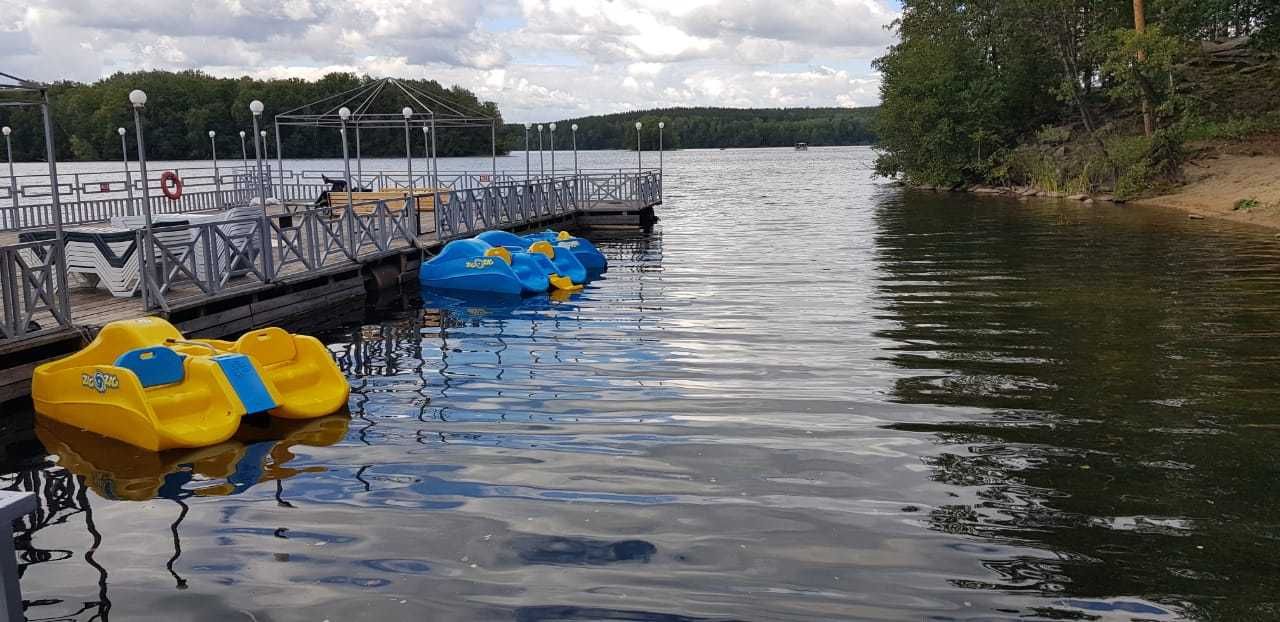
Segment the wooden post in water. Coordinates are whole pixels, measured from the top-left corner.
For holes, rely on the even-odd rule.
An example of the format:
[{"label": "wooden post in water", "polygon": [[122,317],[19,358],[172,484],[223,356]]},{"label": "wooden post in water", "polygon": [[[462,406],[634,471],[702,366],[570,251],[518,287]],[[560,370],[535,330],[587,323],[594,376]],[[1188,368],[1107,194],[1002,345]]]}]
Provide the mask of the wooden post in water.
[{"label": "wooden post in water", "polygon": [[[1144,88],[1142,95],[1141,105],[1144,127],[1145,136],[1150,137],[1153,135],[1154,127],[1151,105],[1152,105]],[[1145,18],[1144,0],[1133,0],[1134,18],[1135,32],[1140,35],[1145,32],[1146,23]],[[1146,60],[1146,53],[1140,49],[1137,53],[1137,60],[1140,64]],[[1142,68],[1138,68],[1139,74]]]}]

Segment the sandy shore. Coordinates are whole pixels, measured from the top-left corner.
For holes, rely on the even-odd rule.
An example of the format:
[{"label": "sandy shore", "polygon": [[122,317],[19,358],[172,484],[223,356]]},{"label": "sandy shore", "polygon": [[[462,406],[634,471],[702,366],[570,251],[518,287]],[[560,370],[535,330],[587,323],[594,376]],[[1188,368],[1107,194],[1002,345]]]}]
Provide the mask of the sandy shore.
[{"label": "sandy shore", "polygon": [[[1186,166],[1187,183],[1172,194],[1133,201],[1134,204],[1170,207],[1209,217],[1221,218],[1273,228],[1280,229],[1280,156],[1221,154],[1200,159]],[[1255,200],[1258,206],[1251,209],[1235,209],[1238,201],[1249,199]]]}]

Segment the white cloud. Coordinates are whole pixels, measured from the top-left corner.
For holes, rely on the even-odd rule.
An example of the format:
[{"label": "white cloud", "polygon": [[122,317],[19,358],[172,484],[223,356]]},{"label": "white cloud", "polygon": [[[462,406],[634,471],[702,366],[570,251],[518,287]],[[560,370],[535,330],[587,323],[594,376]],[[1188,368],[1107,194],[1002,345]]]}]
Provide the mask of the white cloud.
[{"label": "white cloud", "polygon": [[882,52],[891,35],[883,27],[897,15],[889,0],[503,0],[482,3],[471,0],[71,0],[0,0],[0,70],[45,81],[67,79],[91,81],[117,71],[144,69],[199,69],[215,75],[315,78],[332,71],[424,78],[465,86],[498,103],[509,121],[535,121],[648,107],[687,105],[754,106],[852,106],[876,103],[878,80],[868,62]]}]

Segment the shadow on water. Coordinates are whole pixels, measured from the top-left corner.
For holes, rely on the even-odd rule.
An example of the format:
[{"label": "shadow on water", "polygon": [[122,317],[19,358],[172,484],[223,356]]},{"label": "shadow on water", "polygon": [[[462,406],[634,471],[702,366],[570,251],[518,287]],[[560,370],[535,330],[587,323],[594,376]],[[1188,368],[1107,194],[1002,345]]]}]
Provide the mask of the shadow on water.
[{"label": "shadow on water", "polygon": [[[979,408],[988,413],[966,421],[895,424],[895,429],[932,433],[939,450],[924,459],[936,480],[973,493],[929,511],[928,525],[937,531],[1041,548],[1049,554],[987,560],[1002,582],[960,581],[964,587],[1069,596],[1056,607],[1037,609],[1039,615],[1090,618],[1103,613],[1139,617],[1166,614],[1169,607],[1203,619],[1251,619],[1280,615],[1280,539],[1273,521],[1280,504],[1270,491],[1277,480],[1275,407],[1280,397],[1275,355],[1280,314],[1273,297],[1280,285],[1280,253],[1247,230],[1191,231],[1185,221],[1136,213],[1100,217],[1074,209],[1054,219],[1058,207],[1040,205],[1035,218],[1016,213],[1024,207],[929,195],[883,205],[877,210],[880,313],[895,324],[879,334],[892,340],[887,360],[909,374],[896,382],[892,394],[897,402]],[[1142,595],[1153,602],[1113,599],[1117,594]]]}]

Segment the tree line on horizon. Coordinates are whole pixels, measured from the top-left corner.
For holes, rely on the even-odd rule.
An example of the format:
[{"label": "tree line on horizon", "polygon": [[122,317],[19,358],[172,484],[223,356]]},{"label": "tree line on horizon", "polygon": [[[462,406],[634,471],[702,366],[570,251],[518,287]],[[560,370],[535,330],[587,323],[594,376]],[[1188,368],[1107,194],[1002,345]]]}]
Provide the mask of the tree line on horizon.
[{"label": "tree line on horizon", "polygon": [[[66,161],[112,161],[122,157],[118,127],[125,127],[130,159],[138,157],[128,92],[138,88],[149,94],[143,119],[149,160],[203,160],[211,157],[209,130],[215,131],[219,159],[230,161],[241,158],[240,131],[253,131],[248,104],[256,98],[265,104],[260,128],[268,131],[268,154],[275,156],[273,116],[367,84],[375,78],[348,73],[330,73],[317,80],[288,79],[218,78],[196,71],[143,71],[117,73],[92,83],[65,81],[50,85],[57,157]],[[646,150],[658,148],[657,123],[665,121],[664,148],[775,147],[804,142],[814,145],[865,145],[875,141],[871,128],[875,108],[805,108],[785,109],[669,108],[577,118],[558,122],[558,148],[570,147],[569,126],[578,123],[578,149],[636,149],[635,120],[643,123],[642,141]],[[523,124],[504,124],[497,104],[480,100],[473,92],[459,86],[447,87],[431,80],[401,80],[432,95],[497,118],[499,154],[524,148]],[[45,156],[43,130],[38,108],[0,107],[0,125],[11,125],[14,160],[41,161]],[[287,158],[333,158],[342,156],[339,133],[332,128],[282,127],[282,150]],[[437,146],[442,157],[490,155],[489,128],[448,128],[439,132]],[[403,157],[405,148],[403,131],[370,128],[361,132],[360,151],[366,157]],[[375,101],[374,112],[395,112],[414,103],[389,89]],[[413,150],[420,157],[426,153],[420,134],[413,135]],[[355,157],[354,131],[347,147]],[[245,142],[249,158],[253,157],[253,141]],[[536,149],[535,133],[531,145]]]},{"label": "tree line on horizon", "polygon": [[[1102,184],[1091,177],[1113,176],[1119,184],[1138,190],[1162,171],[1177,168],[1183,139],[1214,134],[1216,127],[1232,123],[1236,129],[1277,108],[1274,92],[1280,48],[1280,1],[1265,0],[904,0],[901,17],[891,25],[899,41],[872,65],[882,73],[881,105],[875,128],[882,151],[876,166],[878,173],[924,184],[1005,183],[1041,178],[1061,184],[1083,175],[1082,186]],[[1084,145],[1074,169],[1065,173],[1064,145]],[[1020,146],[1036,141],[1054,147],[1044,155],[1019,152]]]},{"label": "tree line on horizon", "polygon": [[[231,161],[241,159],[240,131],[252,132],[252,116],[248,107],[255,98],[266,105],[259,128],[268,131],[268,152],[275,157],[273,116],[367,84],[374,78],[348,73],[330,73],[315,81],[292,79],[216,78],[197,71],[144,71],[115,74],[93,83],[61,82],[50,85],[57,156],[60,160],[109,161],[122,157],[118,127],[126,128],[130,159],[137,158],[132,110],[127,95],[135,88],[148,93],[143,119],[148,160],[202,160],[210,158],[211,148],[208,131],[215,131],[219,159]],[[0,108],[0,124],[13,127],[12,141],[15,161],[45,160],[44,132],[38,108]],[[281,127],[282,150],[286,158],[328,158],[341,156],[341,138],[336,128]],[[491,138],[489,127],[477,128],[451,128],[438,132],[437,149],[441,156],[489,155]],[[496,118],[499,131],[504,125],[495,103],[482,101],[472,92],[459,86],[446,87],[432,80],[400,80],[431,95]],[[406,148],[403,130],[369,129],[361,131],[360,150],[365,157],[403,157]],[[369,107],[371,112],[398,112],[405,106],[416,106],[402,94],[388,89]],[[414,153],[421,157],[426,153],[420,131],[413,138]],[[354,130],[347,144],[353,158],[355,154]],[[254,158],[252,141],[246,141],[248,158]]]},{"label": "tree line on horizon", "polygon": [[[590,116],[557,121],[557,148],[568,148],[570,144],[570,127],[577,123],[577,148],[582,149],[637,149],[636,121],[641,122],[640,142],[645,150],[657,150],[659,140],[658,123],[663,121],[662,146],[667,149],[781,147],[803,142],[813,146],[868,145],[874,142],[875,136],[871,128],[876,108],[747,108],[678,107]],[[524,147],[524,126],[512,123],[508,127],[507,144],[515,150]],[[535,128],[529,131],[531,148],[537,150],[537,133]],[[548,124],[544,124],[544,147],[548,146]]]}]

